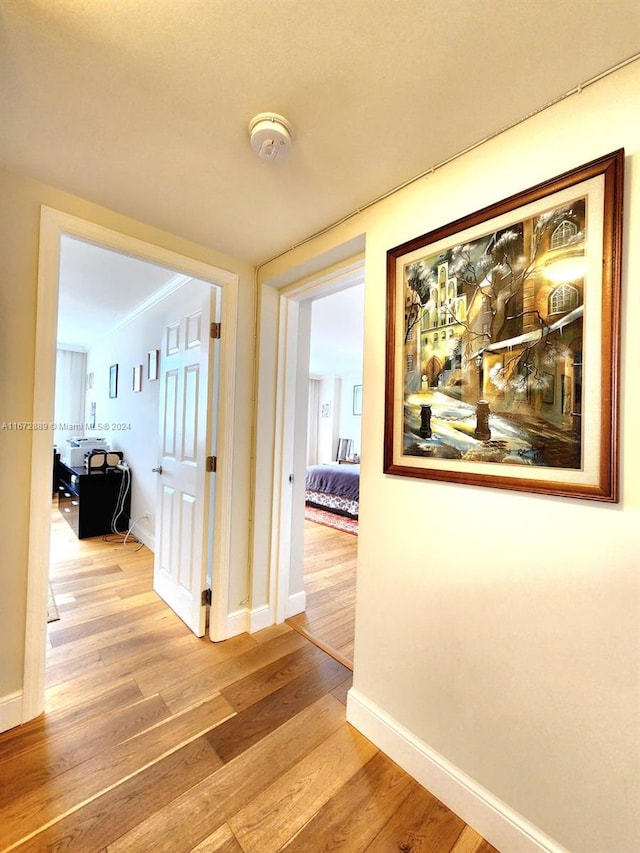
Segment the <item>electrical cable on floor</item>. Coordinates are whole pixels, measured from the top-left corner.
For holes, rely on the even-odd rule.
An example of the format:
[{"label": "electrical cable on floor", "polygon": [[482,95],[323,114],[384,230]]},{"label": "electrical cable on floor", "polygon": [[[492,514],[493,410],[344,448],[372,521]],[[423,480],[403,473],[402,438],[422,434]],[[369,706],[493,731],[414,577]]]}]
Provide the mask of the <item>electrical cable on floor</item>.
[{"label": "electrical cable on floor", "polygon": [[[123,545],[124,549],[134,552],[141,550],[144,545],[141,539],[140,539],[133,534],[134,527],[146,516],[141,516],[133,522],[127,531],[113,533],[104,535],[102,538],[104,542],[117,542]],[[128,546],[127,543],[130,539],[139,546],[134,548]]]},{"label": "electrical cable on floor", "polygon": [[[103,535],[103,541],[110,542],[120,542],[126,550],[135,552],[141,550],[144,545],[144,543],[132,533],[134,527],[146,516],[141,516],[128,526],[127,531],[119,531],[117,526],[118,520],[121,516],[125,516],[124,509],[127,495],[130,489],[131,475],[128,466],[122,469],[122,479],[114,513],[111,523],[111,534]],[[138,544],[137,548],[128,547],[127,542],[131,538],[133,542]]]}]

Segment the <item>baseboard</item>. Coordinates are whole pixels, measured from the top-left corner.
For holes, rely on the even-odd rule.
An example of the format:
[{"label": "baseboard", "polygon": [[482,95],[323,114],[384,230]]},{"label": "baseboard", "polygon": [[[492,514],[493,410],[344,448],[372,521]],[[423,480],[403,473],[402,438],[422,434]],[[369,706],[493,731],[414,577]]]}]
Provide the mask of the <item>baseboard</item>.
[{"label": "baseboard", "polygon": [[239,609],[227,615],[224,627],[224,637],[216,637],[216,641],[227,639],[243,633],[254,633],[273,624],[275,620],[268,605],[264,605],[252,610],[246,607]]},{"label": "baseboard", "polygon": [[17,691],[0,698],[0,732],[3,732],[22,724],[23,702],[23,696],[22,691]]},{"label": "baseboard", "polygon": [[268,603],[262,606],[251,610],[249,617],[249,632],[254,633],[267,627],[274,624],[274,618]]},{"label": "baseboard", "polygon": [[226,639],[245,632],[254,633],[273,624],[274,618],[268,605],[264,605],[252,610],[248,608],[242,608],[229,614],[226,621]]},{"label": "baseboard", "polygon": [[155,535],[142,527],[142,522],[138,522],[132,530],[132,535],[142,543],[153,553],[155,553]]},{"label": "baseboard", "polygon": [[347,697],[347,720],[381,750],[499,850],[515,853],[569,853],[566,849],[547,836],[536,827],[437,753],[352,687]]},{"label": "baseboard", "polygon": [[222,639],[227,639],[249,631],[249,611],[246,607],[235,611],[227,615],[225,627],[225,635]]},{"label": "baseboard", "polygon": [[305,611],[306,607],[306,593],[302,591],[293,595],[290,595],[286,603],[286,607],[285,618],[289,618]]}]

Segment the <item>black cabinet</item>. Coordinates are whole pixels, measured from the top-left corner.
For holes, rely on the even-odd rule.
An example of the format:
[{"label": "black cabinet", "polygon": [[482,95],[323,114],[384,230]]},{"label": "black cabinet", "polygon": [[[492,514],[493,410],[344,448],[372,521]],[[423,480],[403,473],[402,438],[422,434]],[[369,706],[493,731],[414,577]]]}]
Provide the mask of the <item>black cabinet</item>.
[{"label": "black cabinet", "polygon": [[83,468],[72,468],[58,461],[57,470],[57,490],[59,511],[80,539],[112,533],[112,521],[117,512],[117,530],[124,533],[128,528],[130,513],[130,472],[124,472],[119,469],[89,472]]}]

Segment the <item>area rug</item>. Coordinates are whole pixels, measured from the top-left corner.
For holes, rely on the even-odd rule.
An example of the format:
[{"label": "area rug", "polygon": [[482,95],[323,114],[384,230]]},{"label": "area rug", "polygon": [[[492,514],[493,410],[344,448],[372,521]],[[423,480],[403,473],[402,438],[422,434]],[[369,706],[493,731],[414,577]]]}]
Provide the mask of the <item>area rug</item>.
[{"label": "area rug", "polygon": [[51,586],[49,583],[48,588],[47,613],[47,623],[59,620],[59,615],[57,607]]},{"label": "area rug", "polygon": [[358,520],[326,511],[318,508],[305,505],[305,518],[310,521],[349,533],[356,535],[358,534]]}]

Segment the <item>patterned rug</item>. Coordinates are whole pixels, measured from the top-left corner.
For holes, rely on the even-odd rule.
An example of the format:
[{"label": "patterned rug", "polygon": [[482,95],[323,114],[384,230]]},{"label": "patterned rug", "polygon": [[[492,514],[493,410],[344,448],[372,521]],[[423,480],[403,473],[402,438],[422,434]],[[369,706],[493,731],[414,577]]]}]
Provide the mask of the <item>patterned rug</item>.
[{"label": "patterned rug", "polygon": [[52,589],[49,583],[48,590],[47,613],[47,623],[59,620],[59,615]]},{"label": "patterned rug", "polygon": [[310,521],[356,535],[358,534],[358,520],[326,511],[318,508],[305,505],[305,518]]}]

